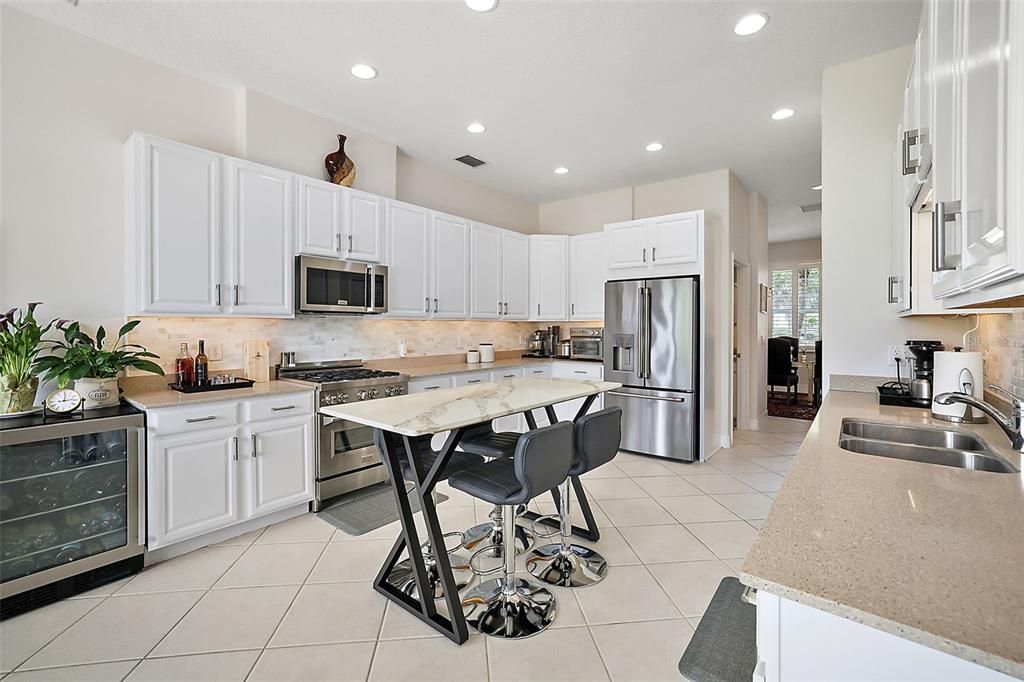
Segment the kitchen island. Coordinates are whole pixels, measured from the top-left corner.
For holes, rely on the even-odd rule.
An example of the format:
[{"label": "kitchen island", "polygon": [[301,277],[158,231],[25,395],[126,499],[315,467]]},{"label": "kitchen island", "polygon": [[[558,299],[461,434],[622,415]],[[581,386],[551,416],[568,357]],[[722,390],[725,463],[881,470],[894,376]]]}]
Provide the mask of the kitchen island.
[{"label": "kitchen island", "polygon": [[830,391],[743,566],[740,580],[758,590],[758,656],[762,679],[947,679],[1000,680],[1024,677],[1024,530],[1024,487],[1021,473],[992,473],[855,453],[838,446],[844,417],[958,431],[979,435],[1002,458],[1019,470],[1022,456],[1009,447],[1007,438],[994,423],[961,427],[931,419],[929,410],[879,406],[875,394]]},{"label": "kitchen island", "polygon": [[[436,566],[442,582],[448,617],[438,612],[427,586],[428,578],[419,549],[421,543],[412,510],[414,499],[422,511],[428,539],[433,547],[442,548],[445,544],[431,492],[467,427],[523,412],[531,428],[537,427],[531,411],[544,408],[551,422],[555,421],[554,405],[577,399],[585,399],[575,419],[587,413],[598,394],[621,387],[615,382],[528,378],[485,383],[360,403],[321,407],[321,414],[360,423],[378,429],[384,446],[381,454],[391,482],[403,530],[374,580],[374,589],[459,645],[468,640],[468,630],[448,556],[443,550],[435,553]],[[428,471],[413,459],[419,478],[408,491],[399,462],[402,448],[411,459],[413,450],[408,439],[428,436],[450,430],[437,460]],[[411,596],[393,586],[387,578],[407,549],[412,560],[418,596]],[[589,517],[587,502],[578,480],[573,480],[581,510]],[[596,525],[590,518],[588,525],[596,540]]]}]

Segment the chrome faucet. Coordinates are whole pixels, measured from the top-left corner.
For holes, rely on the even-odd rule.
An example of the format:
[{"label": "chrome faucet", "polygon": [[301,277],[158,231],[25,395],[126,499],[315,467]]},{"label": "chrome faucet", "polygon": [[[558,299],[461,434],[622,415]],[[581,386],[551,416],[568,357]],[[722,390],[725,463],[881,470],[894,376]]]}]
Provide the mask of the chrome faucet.
[{"label": "chrome faucet", "polygon": [[1024,436],[1021,432],[1024,415],[1024,403],[1014,395],[995,385],[989,385],[988,389],[1005,397],[1012,407],[1011,415],[1007,416],[990,404],[966,393],[954,392],[946,392],[935,396],[934,401],[943,405],[959,403],[975,408],[989,415],[1000,427],[1011,441],[1012,446],[1015,450],[1024,452]]}]

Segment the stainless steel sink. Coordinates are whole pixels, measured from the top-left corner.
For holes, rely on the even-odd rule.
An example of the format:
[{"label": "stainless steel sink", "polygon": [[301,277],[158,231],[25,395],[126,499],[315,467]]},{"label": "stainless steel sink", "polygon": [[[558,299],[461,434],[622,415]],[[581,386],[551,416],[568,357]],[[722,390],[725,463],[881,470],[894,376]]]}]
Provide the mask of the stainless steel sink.
[{"label": "stainless steel sink", "polygon": [[1018,469],[992,449],[985,441],[971,434],[942,429],[870,422],[852,419],[843,419],[839,447],[852,452],[972,470],[1000,473],[1019,473]]}]

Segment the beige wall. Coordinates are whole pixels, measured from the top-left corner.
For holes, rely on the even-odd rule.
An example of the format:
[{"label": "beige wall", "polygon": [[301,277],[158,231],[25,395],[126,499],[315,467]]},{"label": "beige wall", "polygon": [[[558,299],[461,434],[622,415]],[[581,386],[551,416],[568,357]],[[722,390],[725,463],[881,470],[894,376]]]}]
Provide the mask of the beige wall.
[{"label": "beige wall", "polygon": [[937,339],[951,345],[966,330],[966,322],[931,318],[899,318],[886,301],[885,286],[891,265],[891,175],[896,130],[911,53],[910,46],[881,53],[823,71],[822,109],[822,324],[824,387],[827,391],[829,375],[895,376],[895,370],[888,366],[887,347],[912,338]]},{"label": "beige wall", "polygon": [[770,286],[770,271],[767,254],[768,245],[767,236],[767,208],[763,196],[756,192],[750,194],[750,234],[751,268],[754,274],[751,296],[751,312],[753,319],[751,326],[755,333],[750,343],[751,357],[756,357],[756,361],[748,365],[755,376],[751,376],[750,413],[753,419],[758,419],[767,412],[767,340],[771,332],[771,313],[761,313],[759,306],[760,284]]},{"label": "beige wall", "polygon": [[767,251],[769,265],[781,265],[820,261],[822,253],[821,238],[768,243]]},{"label": "beige wall", "polygon": [[397,166],[397,198],[403,201],[431,208],[500,227],[525,233],[536,233],[538,229],[538,205],[475,183],[455,175],[439,172],[437,168],[399,152]]},{"label": "beige wall", "polygon": [[558,201],[543,203],[539,205],[539,231],[548,234],[566,234],[575,235],[602,231],[605,224],[630,220],[633,216],[633,190],[630,186],[604,192]]}]

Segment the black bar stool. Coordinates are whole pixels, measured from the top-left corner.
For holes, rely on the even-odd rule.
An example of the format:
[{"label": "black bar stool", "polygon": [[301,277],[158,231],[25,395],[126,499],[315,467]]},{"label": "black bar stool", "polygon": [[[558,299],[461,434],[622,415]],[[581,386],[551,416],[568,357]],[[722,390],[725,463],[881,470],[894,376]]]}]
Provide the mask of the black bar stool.
[{"label": "black bar stool", "polygon": [[[514,526],[517,507],[562,483],[567,477],[571,462],[572,426],[569,422],[530,431],[520,437],[512,458],[496,459],[452,474],[449,478],[449,485],[472,496],[502,507],[504,527]],[[486,571],[477,569],[472,561],[490,550],[485,546],[473,554],[470,563],[475,572],[484,575],[502,570],[501,576],[481,583],[464,594],[462,602],[468,624],[483,634],[508,639],[528,637],[546,629],[554,619],[556,604],[553,594],[545,588],[515,576],[514,535],[504,534],[503,566]]]},{"label": "black bar stool", "polygon": [[[560,542],[535,548],[527,555],[526,564],[528,571],[535,577],[549,584],[564,587],[584,587],[598,583],[607,575],[608,566],[604,557],[594,550],[571,542],[572,523],[570,512],[570,487],[568,477],[560,489]],[[622,411],[620,407],[611,407],[584,416],[576,422],[573,435],[573,458],[569,476],[579,476],[611,461],[617,454],[621,439],[621,419]]]},{"label": "black bar stool", "polygon": [[[458,445],[463,451],[490,459],[509,458],[513,456],[519,439],[522,434],[514,432],[494,432],[491,421],[469,427]],[[500,559],[503,555],[503,522],[501,506],[495,505],[489,515],[490,521],[476,525],[466,531],[464,545],[468,549],[472,550],[486,546],[491,548],[489,556]],[[534,544],[535,534],[520,525],[515,524],[516,553],[520,554]]]},{"label": "black bar stool", "polygon": [[[406,559],[395,565],[387,579],[390,584],[414,598],[418,598],[418,593],[412,559]],[[437,600],[444,598],[443,586],[436,564],[433,548],[429,540],[422,544],[420,550],[427,570],[433,598]],[[416,451],[414,455],[421,464],[421,470],[429,470],[441,454],[430,447],[431,436],[405,439]],[[452,474],[483,463],[484,459],[476,455],[455,451],[442,472],[439,480],[443,480]],[[468,558],[455,553],[464,547],[465,534],[460,531],[444,533],[443,538],[458,538],[458,544],[451,548],[446,546],[442,549],[449,555],[452,568],[466,570],[470,568]],[[403,478],[414,483],[419,480],[408,454],[403,447],[401,451],[401,463]],[[469,585],[473,576],[461,577],[455,574],[456,588],[460,591]],[[374,433],[374,441],[378,448],[383,451],[382,433],[378,428]]]}]

